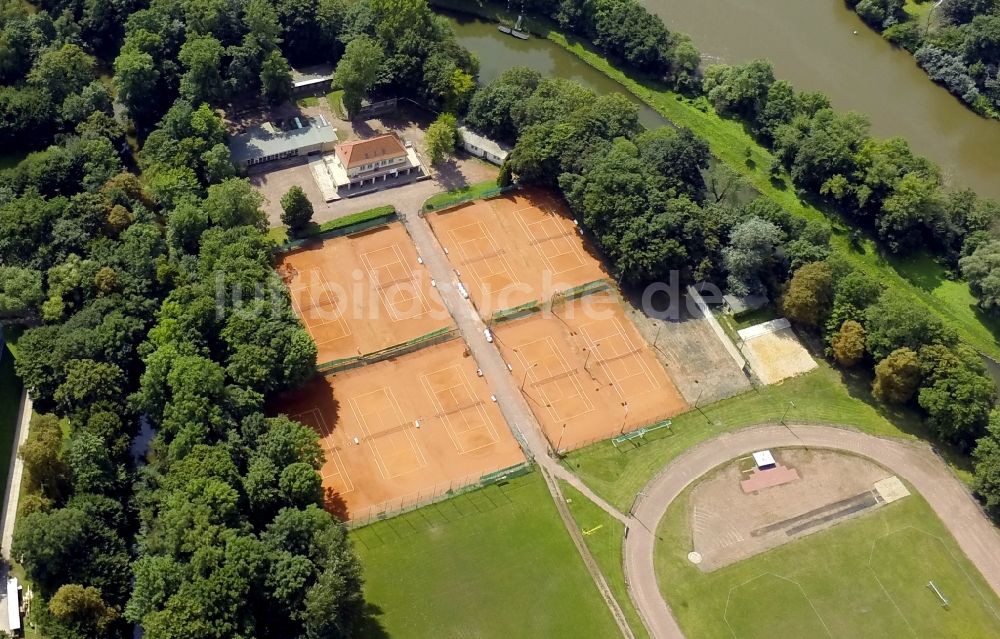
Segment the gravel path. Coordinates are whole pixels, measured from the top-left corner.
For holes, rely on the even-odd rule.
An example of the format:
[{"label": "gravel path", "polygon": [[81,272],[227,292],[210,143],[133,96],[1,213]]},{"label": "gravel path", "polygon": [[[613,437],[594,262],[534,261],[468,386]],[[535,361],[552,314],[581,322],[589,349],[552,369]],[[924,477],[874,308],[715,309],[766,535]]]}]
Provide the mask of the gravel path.
[{"label": "gravel path", "polygon": [[473,356],[495,394],[498,406],[526,454],[539,465],[560,515],[594,582],[609,608],[624,637],[631,639],[633,635],[619,606],[582,539],[570,515],[554,478],[563,479],[625,524],[628,519],[593,493],[582,481],[559,464],[550,455],[550,447],[528,405],[495,345],[486,341],[484,333],[485,325],[469,300],[463,298],[456,287],[457,278],[441,247],[426,220],[412,208],[400,209],[404,224],[433,279],[446,307],[456,322]]},{"label": "gravel path", "polygon": [[879,438],[852,430],[827,426],[796,425],[790,426],[770,425],[749,428],[720,436],[691,448],[671,462],[643,489],[633,510],[633,523],[638,524],[629,528],[625,543],[625,572],[634,602],[655,639],[670,639],[683,637],[681,630],[659,591],[653,561],[656,528],[670,503],[689,485],[710,470],[730,460],[760,449],[784,447],[812,447],[849,452],[872,459],[911,483],[936,512],[969,558],[978,568],[996,593],[1000,596],[1000,534],[986,517],[966,487],[934,453],[926,443]]}]

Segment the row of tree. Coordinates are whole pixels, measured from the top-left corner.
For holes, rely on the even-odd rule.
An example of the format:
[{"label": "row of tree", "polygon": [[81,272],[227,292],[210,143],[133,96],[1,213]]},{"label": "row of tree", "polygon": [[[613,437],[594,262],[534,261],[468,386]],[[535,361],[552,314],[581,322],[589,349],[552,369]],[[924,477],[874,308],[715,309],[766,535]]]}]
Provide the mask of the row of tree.
[{"label": "row of tree", "polygon": [[942,0],[926,11],[911,15],[904,10],[905,0],[848,0],[848,4],[852,6],[865,21],[891,42],[913,53],[918,63],[933,80],[941,84],[977,112],[988,117],[1000,118],[1000,4],[994,0]]},{"label": "row of tree", "polygon": [[961,265],[985,309],[996,309],[999,291],[993,269],[1000,235],[1000,202],[979,198],[970,190],[945,190],[939,166],[913,153],[904,139],[896,138],[881,140],[870,137],[868,120],[856,113],[838,114],[830,108],[829,101],[822,93],[796,92],[789,83],[775,79],[769,62],[757,60],[739,66],[717,65],[707,68],[703,85],[708,99],[721,114],[746,120],[761,141],[770,147],[780,163],[775,169],[787,168],[797,188],[826,200],[838,208],[846,220],[872,231],[891,252],[901,254],[928,247],[953,266]]},{"label": "row of tree", "polygon": [[697,83],[700,54],[687,34],[669,31],[660,19],[634,0],[526,0],[522,5],[533,12],[543,14],[558,23],[561,28],[584,37],[610,57],[620,60],[681,90],[693,89]]},{"label": "row of tree", "polygon": [[506,168],[523,183],[540,184],[560,189],[572,210],[612,264],[619,278],[631,284],[668,279],[673,270],[692,280],[726,279],[731,290],[738,293],[761,292],[787,278],[787,269],[829,254],[829,226],[798,220],[767,199],[742,201],[737,178],[725,167],[709,168],[710,154],[707,144],[688,130],[665,127],[645,132],[639,125],[636,106],[618,94],[597,96],[574,81],[542,78],[536,71],[513,67],[473,96],[466,122],[490,136],[516,142]]}]

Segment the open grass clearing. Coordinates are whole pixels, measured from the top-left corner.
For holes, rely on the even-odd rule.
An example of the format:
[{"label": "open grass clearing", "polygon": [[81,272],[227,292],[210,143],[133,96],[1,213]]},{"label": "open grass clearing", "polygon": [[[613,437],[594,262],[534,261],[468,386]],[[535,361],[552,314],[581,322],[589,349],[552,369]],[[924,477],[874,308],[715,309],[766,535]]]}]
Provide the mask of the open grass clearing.
[{"label": "open grass clearing", "polygon": [[[915,494],[864,515],[707,574],[686,560],[691,546],[690,487],[670,506],[658,529],[658,541],[654,559],[660,588],[687,636],[750,639],[778,637],[943,637],[984,638],[1000,636],[1000,602],[924,500]],[[946,609],[928,584],[932,580],[951,603]]]},{"label": "open grass clearing", "polygon": [[625,615],[630,628],[638,639],[648,639],[649,636],[629,596],[625,580],[623,549],[625,525],[612,517],[565,481],[558,480],[572,517],[582,532],[585,542],[614,596]]},{"label": "open grass clearing", "polygon": [[[784,416],[788,422],[844,425],[878,436],[916,437],[927,435],[919,417],[914,411],[886,407],[872,398],[870,392],[870,378],[837,371],[818,359],[819,368],[815,371],[687,412],[674,418],[672,426],[616,448],[608,440],[570,453],[563,462],[600,495],[621,510],[627,512],[637,494],[648,481],[675,457],[696,444],[725,432],[762,423],[777,423]],[[967,458],[942,452],[961,478],[968,482],[972,473]]]},{"label": "open grass clearing", "polygon": [[460,639],[506,639],[512,637],[563,637],[604,639],[618,635],[618,628],[586,570],[561,521],[540,474],[535,472],[505,483],[472,492],[352,531],[351,536],[365,571],[365,597],[373,614],[372,624],[360,637]]}]

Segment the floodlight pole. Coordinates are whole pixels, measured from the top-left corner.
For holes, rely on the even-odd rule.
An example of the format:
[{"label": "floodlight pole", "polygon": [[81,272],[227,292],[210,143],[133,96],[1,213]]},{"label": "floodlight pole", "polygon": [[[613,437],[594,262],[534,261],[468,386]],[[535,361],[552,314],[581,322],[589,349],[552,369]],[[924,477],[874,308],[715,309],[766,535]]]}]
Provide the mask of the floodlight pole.
[{"label": "floodlight pole", "polygon": [[620,431],[619,436],[623,435],[624,429],[626,425],[628,412],[629,411],[628,402],[623,403],[625,410],[622,425]]},{"label": "floodlight pole", "polygon": [[787,427],[785,420],[786,415],[791,408],[795,407],[793,401],[788,401],[783,413],[781,419],[779,420],[781,424]]},{"label": "floodlight pole", "polygon": [[560,454],[561,445],[567,424],[563,423],[559,439],[556,448],[555,452],[557,456]]}]

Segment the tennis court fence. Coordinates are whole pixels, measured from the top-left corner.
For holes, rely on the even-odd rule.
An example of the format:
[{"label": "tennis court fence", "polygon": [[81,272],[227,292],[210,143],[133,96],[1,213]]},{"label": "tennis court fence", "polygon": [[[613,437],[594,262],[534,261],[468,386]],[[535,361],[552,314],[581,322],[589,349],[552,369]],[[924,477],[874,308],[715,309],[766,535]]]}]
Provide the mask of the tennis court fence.
[{"label": "tennis court fence", "polygon": [[654,418],[641,426],[632,426],[618,434],[610,436],[601,436],[568,443],[562,442],[560,448],[556,450],[557,442],[553,442],[546,434],[553,451],[558,455],[562,455],[591,446],[598,443],[609,442],[619,451],[624,452],[641,446],[646,443],[674,435],[671,418],[677,415],[668,416],[664,414]]},{"label": "tennis court fence", "polygon": [[531,472],[534,465],[530,462],[523,462],[512,466],[498,469],[482,474],[472,474],[445,482],[351,512],[346,523],[348,528],[357,528],[402,514],[459,495],[504,482]]},{"label": "tennis court fence", "polygon": [[498,187],[481,191],[474,189],[464,192],[457,192],[452,195],[443,194],[428,201],[423,205],[420,215],[424,217],[427,213],[440,211],[460,205],[471,201],[492,198],[519,188],[518,184],[505,187]]},{"label": "tennis court fence", "polygon": [[459,330],[455,327],[445,327],[415,338],[403,343],[362,355],[339,359],[317,365],[317,371],[322,374],[329,374],[344,371],[390,359],[414,352],[420,349],[450,341],[459,337]]}]

